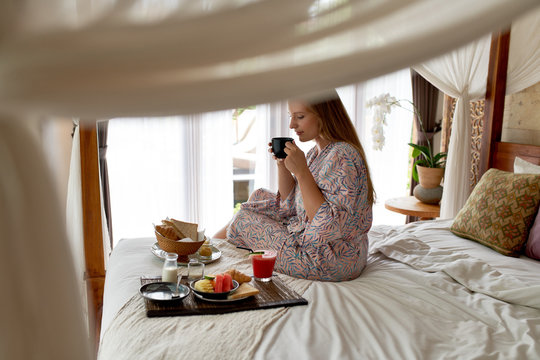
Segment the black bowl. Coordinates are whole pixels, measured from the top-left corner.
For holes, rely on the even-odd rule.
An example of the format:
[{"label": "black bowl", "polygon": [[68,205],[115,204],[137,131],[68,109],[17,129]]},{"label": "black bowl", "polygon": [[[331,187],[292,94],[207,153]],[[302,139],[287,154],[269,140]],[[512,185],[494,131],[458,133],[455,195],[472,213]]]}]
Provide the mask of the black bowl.
[{"label": "black bowl", "polygon": [[232,280],[232,284],[233,286],[231,290],[227,292],[215,293],[204,292],[197,290],[196,290],[194,285],[196,281],[200,280],[201,279],[195,280],[194,280],[189,283],[189,285],[192,291],[201,296],[208,299],[220,300],[227,299],[228,296],[239,288],[239,284],[236,280]]},{"label": "black bowl", "polygon": [[140,287],[139,291],[142,296],[147,299],[153,301],[161,302],[162,301],[177,301],[182,300],[189,295],[190,289],[186,286],[179,283],[178,290],[178,295],[176,292],[176,284],[172,283],[164,282],[158,282],[154,283],[149,283],[144,285]]}]

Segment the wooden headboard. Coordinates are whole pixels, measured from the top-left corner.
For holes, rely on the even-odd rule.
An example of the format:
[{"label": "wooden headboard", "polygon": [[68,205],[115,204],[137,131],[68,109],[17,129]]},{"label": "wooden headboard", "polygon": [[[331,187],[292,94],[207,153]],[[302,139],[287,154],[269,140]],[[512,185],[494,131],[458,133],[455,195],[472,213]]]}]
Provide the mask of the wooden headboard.
[{"label": "wooden headboard", "polygon": [[481,145],[481,149],[479,171],[480,176],[490,168],[496,168],[501,170],[513,172],[513,166],[516,155],[517,156],[529,162],[540,165],[540,146],[519,144],[506,142],[501,142],[502,134],[505,98],[506,92],[506,82],[508,58],[508,54],[510,39],[510,31],[504,31],[493,35],[492,39],[487,84],[486,90],[485,113]]},{"label": "wooden headboard", "polygon": [[491,167],[507,171],[513,172],[514,159],[517,156],[529,162],[540,165],[540,146],[528,145],[504,142],[495,142],[495,149],[492,155],[492,162]]}]

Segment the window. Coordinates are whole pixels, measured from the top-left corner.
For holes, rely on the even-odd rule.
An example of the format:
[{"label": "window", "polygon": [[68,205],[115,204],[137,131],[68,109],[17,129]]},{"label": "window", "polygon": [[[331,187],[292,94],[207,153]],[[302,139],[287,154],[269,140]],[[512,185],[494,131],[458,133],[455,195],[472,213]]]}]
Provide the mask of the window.
[{"label": "window", "polygon": [[[158,222],[167,216],[201,224],[211,234],[222,228],[230,219],[239,203],[246,201],[254,189],[263,187],[277,192],[277,169],[271,154],[267,153],[269,140],[275,136],[292,136],[304,153],[314,146],[314,142],[299,143],[296,135],[288,127],[287,103],[280,102],[211,113],[155,119],[113,119],[109,123],[108,159],[114,242],[131,237],[153,236],[152,222]],[[339,93],[354,123],[366,153],[378,199],[374,212],[374,224],[403,224],[406,216],[387,211],[383,204],[387,198],[407,195],[409,178],[409,145],[412,119],[409,113],[393,112],[386,130],[387,141],[383,151],[373,151],[371,141],[371,119],[366,116],[365,101],[371,97],[388,92],[399,98],[410,97],[410,76],[408,69],[398,73],[339,89]]]},{"label": "window", "polygon": [[233,125],[232,136],[233,171],[234,205],[236,211],[239,208],[240,204],[248,200],[249,196],[254,189],[257,142],[256,125],[256,110],[255,105],[247,108],[239,108],[232,111],[232,121]]}]

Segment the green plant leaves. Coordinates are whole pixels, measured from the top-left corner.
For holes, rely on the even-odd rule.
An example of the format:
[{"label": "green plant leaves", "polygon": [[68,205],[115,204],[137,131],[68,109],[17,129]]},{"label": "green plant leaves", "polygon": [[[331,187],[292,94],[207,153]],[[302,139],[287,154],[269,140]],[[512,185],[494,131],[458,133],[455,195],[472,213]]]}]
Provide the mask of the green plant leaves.
[{"label": "green plant leaves", "polygon": [[418,183],[418,174],[416,166],[418,165],[430,168],[441,168],[445,167],[447,155],[447,153],[443,152],[438,153],[433,156],[429,147],[412,143],[407,144],[413,148],[412,157],[415,158],[419,156],[423,156],[414,162],[413,167],[412,175],[414,180]]},{"label": "green plant leaves", "polygon": [[433,158],[434,165],[436,165],[433,167],[445,167],[447,155],[447,153],[443,152],[436,154]]},{"label": "green plant leaves", "polygon": [[420,160],[416,160],[413,165],[413,170],[412,174],[413,178],[416,182],[419,182],[418,174],[417,169],[417,165],[426,167],[430,167],[428,163],[425,159],[418,159]]}]

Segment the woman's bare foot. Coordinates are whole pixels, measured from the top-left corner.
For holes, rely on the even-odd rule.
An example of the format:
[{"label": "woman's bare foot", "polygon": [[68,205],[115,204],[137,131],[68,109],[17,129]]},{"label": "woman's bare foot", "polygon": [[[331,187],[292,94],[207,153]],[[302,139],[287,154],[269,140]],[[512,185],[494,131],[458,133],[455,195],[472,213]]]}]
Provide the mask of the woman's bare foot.
[{"label": "woman's bare foot", "polygon": [[220,230],[214,234],[212,238],[222,239],[226,239],[227,230],[230,224],[230,222]]}]

